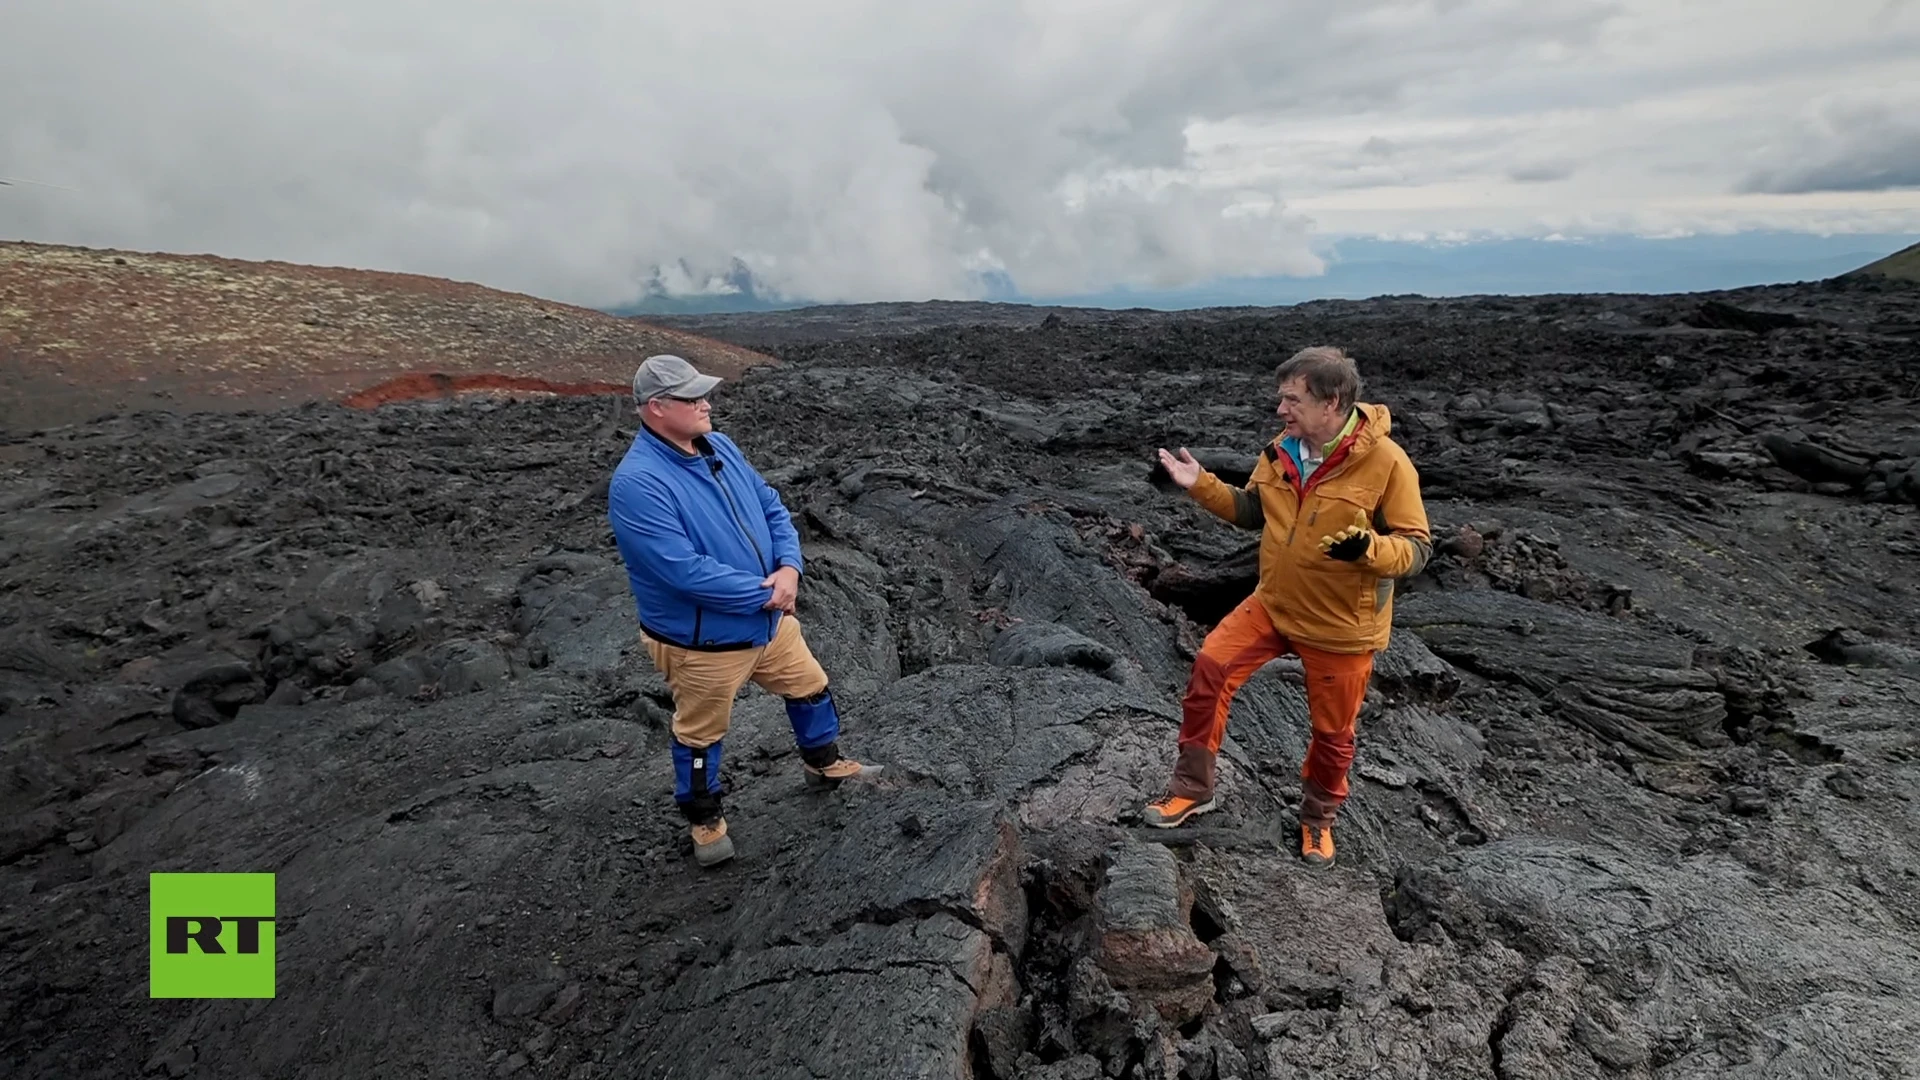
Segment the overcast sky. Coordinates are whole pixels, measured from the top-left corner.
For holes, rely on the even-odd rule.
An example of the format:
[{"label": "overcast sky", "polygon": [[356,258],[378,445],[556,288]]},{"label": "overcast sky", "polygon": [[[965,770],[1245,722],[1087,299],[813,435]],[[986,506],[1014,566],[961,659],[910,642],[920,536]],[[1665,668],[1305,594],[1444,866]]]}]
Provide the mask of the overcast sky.
[{"label": "overcast sky", "polygon": [[1913,0],[1179,0],[864,0],[655,2],[567,0],[0,0],[0,177],[41,182],[0,187],[0,238],[361,266],[450,276],[600,307],[632,301],[650,277],[698,292],[742,261],[765,293],[823,301],[973,296],[980,272],[1003,271],[1029,296],[1186,285],[1221,277],[1317,272],[1313,245],[1332,235],[1453,236],[1790,228],[1820,231],[1920,232],[1920,3]]}]

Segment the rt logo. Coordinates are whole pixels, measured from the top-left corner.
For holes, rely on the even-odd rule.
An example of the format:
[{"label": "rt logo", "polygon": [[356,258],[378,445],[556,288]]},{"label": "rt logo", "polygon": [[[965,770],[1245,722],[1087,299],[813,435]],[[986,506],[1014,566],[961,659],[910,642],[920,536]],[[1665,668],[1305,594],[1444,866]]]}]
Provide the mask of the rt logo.
[{"label": "rt logo", "polygon": [[150,875],[150,998],[273,998],[275,993],[275,877],[269,873],[154,873]]}]

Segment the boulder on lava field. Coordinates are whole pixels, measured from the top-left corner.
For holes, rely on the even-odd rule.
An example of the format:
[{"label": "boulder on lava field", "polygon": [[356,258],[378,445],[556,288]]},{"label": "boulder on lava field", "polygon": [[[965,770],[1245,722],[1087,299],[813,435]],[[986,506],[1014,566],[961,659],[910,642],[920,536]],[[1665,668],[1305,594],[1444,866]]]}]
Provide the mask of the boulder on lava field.
[{"label": "boulder on lava field", "polygon": [[265,683],[252,666],[239,660],[211,665],[192,675],[173,696],[171,706],[173,718],[184,727],[195,728],[210,727],[232,719],[243,706],[264,701],[266,696]]},{"label": "boulder on lava field", "polygon": [[1546,698],[1564,717],[1607,741],[1655,758],[1686,758],[1705,748],[1725,745],[1726,702],[1714,673],[1695,665],[1695,644],[1671,634],[1494,590],[1419,593],[1405,598],[1396,609],[1396,625],[1418,634],[1439,657],[1484,677],[1517,682]]},{"label": "boulder on lava field", "polygon": [[1107,859],[1105,883],[1098,895],[1095,963],[1111,987],[1152,1007],[1169,1027],[1179,1027],[1198,1017],[1213,1003],[1212,974],[1217,954],[1195,936],[1191,920],[1192,890],[1180,880],[1178,864],[1165,846],[1134,841],[1117,844]]}]

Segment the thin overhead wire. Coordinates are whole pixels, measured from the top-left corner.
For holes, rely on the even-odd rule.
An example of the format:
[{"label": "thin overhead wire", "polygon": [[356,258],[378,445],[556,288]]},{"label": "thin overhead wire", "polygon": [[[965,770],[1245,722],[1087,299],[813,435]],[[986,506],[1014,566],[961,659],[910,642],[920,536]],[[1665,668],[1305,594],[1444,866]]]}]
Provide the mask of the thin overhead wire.
[{"label": "thin overhead wire", "polygon": [[7,186],[28,185],[51,188],[57,190],[77,192],[77,189],[56,184],[16,177],[8,177],[0,176],[0,186]]}]

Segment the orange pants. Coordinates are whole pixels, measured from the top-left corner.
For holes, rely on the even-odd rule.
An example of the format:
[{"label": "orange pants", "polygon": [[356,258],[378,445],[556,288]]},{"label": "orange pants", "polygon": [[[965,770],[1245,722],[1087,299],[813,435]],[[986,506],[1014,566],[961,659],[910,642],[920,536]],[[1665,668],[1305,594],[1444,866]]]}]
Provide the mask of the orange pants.
[{"label": "orange pants", "polygon": [[1301,822],[1327,828],[1349,793],[1348,772],[1354,756],[1356,722],[1371,677],[1373,654],[1332,653],[1292,641],[1277,631],[1260,603],[1251,596],[1226,616],[1207,636],[1193,666],[1183,702],[1183,721],[1178,737],[1179,751],[1170,790],[1173,795],[1204,801],[1214,796],[1215,766],[1234,694],[1262,665],[1288,653],[1299,656],[1304,668],[1311,735],[1301,774],[1303,779]]}]

